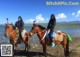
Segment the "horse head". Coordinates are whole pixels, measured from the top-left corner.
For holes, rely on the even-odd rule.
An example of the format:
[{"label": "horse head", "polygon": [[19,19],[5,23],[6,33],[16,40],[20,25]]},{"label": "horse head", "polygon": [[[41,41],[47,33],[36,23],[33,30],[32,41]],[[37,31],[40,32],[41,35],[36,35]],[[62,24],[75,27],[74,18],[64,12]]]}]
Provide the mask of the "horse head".
[{"label": "horse head", "polygon": [[34,35],[32,34],[37,34],[43,30],[47,29],[46,28],[40,25],[33,25],[33,26],[30,31],[30,36]]},{"label": "horse head", "polygon": [[11,24],[5,24],[5,34],[4,32],[5,37],[9,37],[9,36],[12,31],[13,29],[14,31],[14,26]]},{"label": "horse head", "polygon": [[29,35],[31,36],[36,33],[37,33],[37,28],[36,30],[37,26],[38,25],[33,25],[30,31]]}]

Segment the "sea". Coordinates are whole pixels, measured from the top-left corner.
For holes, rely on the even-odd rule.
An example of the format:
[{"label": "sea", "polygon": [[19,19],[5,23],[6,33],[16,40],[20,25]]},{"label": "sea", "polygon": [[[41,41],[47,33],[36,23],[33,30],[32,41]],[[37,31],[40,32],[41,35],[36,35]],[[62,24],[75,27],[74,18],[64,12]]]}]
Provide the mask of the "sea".
[{"label": "sea", "polygon": [[[80,28],[56,28],[56,30],[62,31],[69,34],[70,36],[76,38],[76,37],[80,37]],[[4,35],[5,29],[5,25],[0,25],[0,44],[4,43],[5,42],[9,42],[9,38],[6,38]],[[38,44],[39,42],[39,40],[36,34],[34,35],[30,38],[30,43],[31,41],[32,45],[34,44]],[[29,32],[31,30],[32,26],[25,26],[24,29],[25,29]]]}]

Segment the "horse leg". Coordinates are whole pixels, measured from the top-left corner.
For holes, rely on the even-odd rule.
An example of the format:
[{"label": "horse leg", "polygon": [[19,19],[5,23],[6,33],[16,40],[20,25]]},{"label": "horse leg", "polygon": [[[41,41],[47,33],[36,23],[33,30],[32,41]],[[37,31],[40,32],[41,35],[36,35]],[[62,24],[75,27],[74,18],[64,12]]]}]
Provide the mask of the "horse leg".
[{"label": "horse leg", "polygon": [[17,44],[15,44],[12,40],[12,43],[11,43],[13,46],[12,51],[13,49],[13,57],[14,57],[14,54],[18,53],[16,52],[17,48],[16,50]]},{"label": "horse leg", "polygon": [[27,49],[28,52],[30,48],[30,44],[28,42],[27,46],[28,44]]},{"label": "horse leg", "polygon": [[67,39],[66,49],[64,49],[65,53],[65,57],[69,57],[69,40]]},{"label": "horse leg", "polygon": [[28,39],[26,38],[27,39],[23,38],[22,39],[25,45],[25,51],[28,51],[30,49],[30,45]]},{"label": "horse leg", "polygon": [[13,43],[14,49],[15,50],[17,51],[18,50],[17,46],[17,42],[16,39]]},{"label": "horse leg", "polygon": [[46,49],[46,45],[45,44],[41,46],[43,46],[43,53],[45,56],[46,57],[47,57]]},{"label": "horse leg", "polygon": [[28,51],[28,44],[24,42],[25,46],[25,47],[24,51]]},{"label": "horse leg", "polygon": [[28,41],[24,41],[25,47],[25,51],[27,51],[28,52],[30,48],[30,45]]},{"label": "horse leg", "polygon": [[26,40],[27,41],[25,41],[27,45],[26,44],[27,52],[28,52],[30,48],[30,38],[28,34]]},{"label": "horse leg", "polygon": [[30,46],[27,42],[27,45],[25,42],[25,51],[27,51],[28,52],[30,48]]},{"label": "horse leg", "polygon": [[14,57],[14,45],[12,40],[10,38],[10,42],[12,45],[13,55]]},{"label": "horse leg", "polygon": [[69,40],[67,38],[67,44],[63,45],[64,51],[64,53],[65,57],[69,57]]}]

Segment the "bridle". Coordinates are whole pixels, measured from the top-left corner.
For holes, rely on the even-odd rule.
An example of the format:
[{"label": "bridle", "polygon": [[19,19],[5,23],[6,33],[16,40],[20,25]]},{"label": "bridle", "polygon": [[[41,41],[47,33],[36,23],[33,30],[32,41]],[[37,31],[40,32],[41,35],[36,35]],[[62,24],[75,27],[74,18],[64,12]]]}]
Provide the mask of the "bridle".
[{"label": "bridle", "polygon": [[[46,29],[39,32],[35,34],[41,34],[42,32],[45,32],[44,36],[42,38],[41,40],[42,41],[45,37],[47,32]],[[34,30],[31,30],[31,33],[33,33],[34,34]],[[45,31],[46,31],[46,32]]]},{"label": "bridle", "polygon": [[[11,36],[15,31],[18,32],[14,29],[11,30],[11,31],[7,33],[8,35],[6,36],[10,37],[11,37]],[[4,28],[7,29],[9,28]],[[18,38],[14,39],[15,40]]]},{"label": "bridle", "polygon": [[16,30],[13,30],[10,34],[10,35],[14,33],[13,32]]}]

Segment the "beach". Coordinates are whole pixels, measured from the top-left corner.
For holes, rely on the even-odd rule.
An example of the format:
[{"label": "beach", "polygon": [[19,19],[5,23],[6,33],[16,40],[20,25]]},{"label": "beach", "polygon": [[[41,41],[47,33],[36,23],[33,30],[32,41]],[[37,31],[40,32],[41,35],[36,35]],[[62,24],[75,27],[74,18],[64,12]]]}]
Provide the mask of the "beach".
[{"label": "beach", "polygon": [[[42,47],[39,41],[39,39],[38,39],[37,35],[32,36],[30,39],[30,49],[28,53],[27,51],[24,51],[25,47],[24,43],[18,44],[18,51],[14,52],[14,57],[44,57],[44,55],[43,55],[43,50],[42,50]],[[72,42],[69,42],[69,51],[70,51],[70,57],[80,57],[79,53],[80,54],[80,28],[57,28],[57,30],[60,30],[69,34],[72,37]],[[63,47],[61,45],[58,45],[53,48],[51,48],[51,46],[49,46],[47,47],[47,57],[64,57],[64,50]],[[5,26],[4,25],[0,26],[0,46],[1,46],[1,44],[11,44],[9,43],[9,38],[6,38],[4,37]],[[31,26],[25,26],[26,31],[27,30],[30,31],[31,28]],[[2,48],[0,47],[0,48]],[[76,25],[77,26],[77,25]]]},{"label": "beach", "polygon": [[[43,49],[45,54],[47,52],[47,57],[76,57],[80,57],[80,0],[0,0],[0,57],[46,57],[43,53]],[[47,48],[46,52],[45,51],[46,47],[44,46],[46,45],[45,42],[49,42],[46,44],[50,45],[52,44],[52,46],[47,46]],[[27,51],[26,52],[25,47],[28,46],[30,47],[29,51]],[[66,38],[68,38],[69,41],[69,46],[68,44],[68,42]],[[50,39],[45,39],[43,38],[52,38]],[[40,42],[41,40],[46,40],[41,42],[40,44]],[[43,48],[42,46],[41,43],[43,44]],[[55,45],[55,44],[59,44],[60,45]],[[17,46],[15,49],[14,46]],[[51,41],[52,43],[48,43]],[[69,49],[68,50],[68,45],[69,47]],[[69,54],[67,53],[68,51],[69,53]],[[9,56],[10,54],[12,56]],[[30,40],[29,38],[30,36]],[[13,49],[14,47],[14,51]],[[7,54],[8,56],[6,56]],[[47,41],[48,40],[50,41]],[[26,41],[28,42],[25,42]],[[14,44],[11,44],[12,43]],[[26,43],[28,44],[25,44]],[[3,55],[5,56],[2,56]]]},{"label": "beach", "polygon": [[[36,43],[34,45],[31,45],[29,52],[26,51],[24,51],[24,47],[25,47],[24,43],[21,44],[18,44],[18,50],[14,52],[14,57],[44,57],[44,55],[43,55],[43,50],[42,50],[42,47],[41,44],[39,43],[39,41],[37,41],[38,42],[38,44]],[[80,38],[79,37],[72,37],[72,42],[69,42],[69,52],[70,52],[70,57],[80,57]],[[55,46],[54,48],[51,48],[51,46],[49,46],[47,47],[47,57],[66,57],[64,56],[64,50],[63,47],[60,45]],[[0,43],[0,44],[9,44],[9,42]],[[32,44],[32,43],[31,43]]]}]

